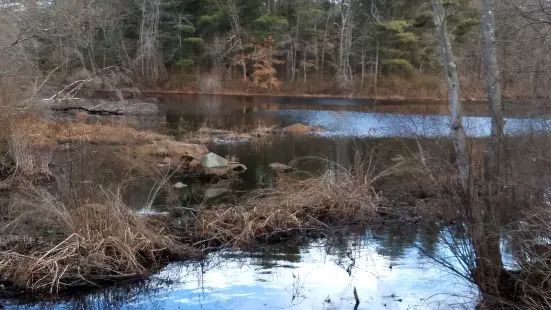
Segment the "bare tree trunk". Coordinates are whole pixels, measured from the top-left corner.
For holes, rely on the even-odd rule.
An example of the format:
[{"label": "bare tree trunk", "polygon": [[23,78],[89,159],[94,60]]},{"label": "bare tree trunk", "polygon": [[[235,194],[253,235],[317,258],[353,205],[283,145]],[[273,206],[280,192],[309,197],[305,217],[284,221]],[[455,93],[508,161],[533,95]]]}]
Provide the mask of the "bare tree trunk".
[{"label": "bare tree trunk", "polygon": [[339,45],[337,69],[337,76],[345,82],[349,82],[349,78],[352,79],[351,69],[349,65],[349,57],[351,44],[352,18],[352,1],[348,0],[341,0],[341,13],[340,11],[341,20],[340,24]]},{"label": "bare tree trunk", "polygon": [[465,132],[462,123],[462,111],[459,93],[460,89],[456,63],[455,62],[447,28],[445,12],[443,8],[441,0],[432,0],[434,18],[434,22],[436,26],[437,35],[440,47],[441,55],[448,88],[448,97],[451,121],[451,128],[453,135],[453,139],[457,160],[456,160],[460,181],[465,191],[469,191],[469,181],[470,173],[469,156],[467,152]]},{"label": "bare tree trunk", "polygon": [[317,74],[319,70],[319,60],[318,43],[319,45],[317,34],[317,20],[314,25],[314,32],[316,35],[315,34],[314,44],[314,48],[315,64],[315,68]]},{"label": "bare tree trunk", "polygon": [[307,82],[307,57],[306,48],[303,52],[303,71],[304,77],[303,75],[304,81],[305,86]]},{"label": "bare tree trunk", "polygon": [[230,23],[236,40],[237,46],[239,50],[240,59],[236,62],[241,66],[243,75],[243,80],[247,81],[246,63],[244,57],[245,57],[244,52],[244,48],[242,40],[242,33],[240,25],[239,16],[239,12],[238,12],[236,4],[234,0],[221,0],[216,2],[220,9],[228,11],[230,19]]},{"label": "bare tree trunk", "polygon": [[327,17],[326,22],[323,40],[323,42],[321,54],[321,58],[320,77],[320,81],[323,81],[324,75],[325,52],[326,50],[327,41],[327,37],[329,22],[329,13],[327,13]]},{"label": "bare tree trunk", "polygon": [[294,40],[292,44],[292,71],[291,82],[294,82],[296,74],[296,65],[297,51],[298,41],[300,22],[300,12],[297,12],[296,23],[296,29],[295,36]]},{"label": "bare tree trunk", "polygon": [[472,233],[473,243],[477,257],[477,283],[482,293],[499,296],[499,277],[503,267],[500,245],[500,230],[498,222],[497,197],[501,186],[500,177],[500,171],[505,168],[506,155],[504,145],[504,123],[501,96],[500,74],[497,59],[497,52],[495,46],[495,37],[494,20],[491,0],[482,0],[482,20],[484,43],[484,58],[486,73],[489,108],[491,119],[491,132],[485,154],[485,178],[488,183],[488,190],[484,205],[472,207]]},{"label": "bare tree trunk", "polygon": [[485,175],[486,179],[495,183],[500,175],[500,168],[504,168],[505,157],[504,144],[504,121],[503,112],[501,91],[500,72],[497,60],[497,53],[495,45],[495,38],[494,19],[491,0],[483,0],[482,2],[484,49],[484,55],[486,74],[489,109],[492,122],[490,139],[486,150],[485,159]]},{"label": "bare tree trunk", "polygon": [[362,65],[361,74],[361,82],[360,89],[363,89],[364,84],[365,68],[365,51],[362,43],[361,60],[361,67]]},{"label": "bare tree trunk", "polygon": [[156,82],[161,72],[165,70],[163,63],[159,56],[159,52],[158,39],[159,35],[158,30],[158,26],[160,18],[160,0],[142,0],[141,3],[140,8],[142,12],[140,28],[140,35],[137,59],[142,77],[145,77],[148,82]]},{"label": "bare tree trunk", "polygon": [[376,91],[377,89],[378,80],[379,68],[378,69],[379,62],[379,51],[380,47],[378,39],[377,41],[376,53],[375,66],[374,83],[374,87]]}]

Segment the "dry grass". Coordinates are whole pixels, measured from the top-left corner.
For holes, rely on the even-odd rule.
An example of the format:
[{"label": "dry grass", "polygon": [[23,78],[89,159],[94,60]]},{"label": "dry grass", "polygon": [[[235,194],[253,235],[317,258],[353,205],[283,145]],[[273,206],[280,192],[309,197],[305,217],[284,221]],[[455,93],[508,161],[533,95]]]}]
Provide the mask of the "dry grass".
[{"label": "dry grass", "polygon": [[252,128],[240,128],[232,130],[227,130],[214,128],[208,121],[202,123],[198,130],[195,132],[189,133],[184,136],[182,140],[188,143],[195,143],[204,144],[212,142],[218,139],[222,140],[238,142],[248,142],[263,138],[276,132],[276,126],[268,126],[264,123],[259,122],[257,126]]},{"label": "dry grass", "polygon": [[20,200],[18,207],[21,211],[20,215],[10,223],[2,228],[2,233],[7,234],[17,230],[18,226],[26,225],[29,230],[29,221],[35,221],[38,226],[43,225],[57,230],[59,236],[37,250],[37,244],[29,250],[2,249],[0,253],[0,273],[17,287],[33,291],[54,293],[63,288],[80,285],[89,285],[96,281],[111,280],[146,274],[151,267],[159,264],[165,257],[191,255],[195,253],[178,243],[167,230],[168,225],[164,220],[137,215],[122,202],[119,196],[104,191],[100,203],[69,202],[54,196],[42,189],[35,188],[28,199]]},{"label": "dry grass", "polygon": [[20,137],[35,145],[49,145],[57,143],[76,142],[74,141],[102,144],[122,144],[145,143],[157,140],[166,139],[167,137],[163,135],[151,132],[142,132],[130,127],[126,124],[88,124],[80,122],[69,122],[59,123],[42,121],[38,117],[31,115],[23,115],[12,121],[17,123],[17,125]]},{"label": "dry grass", "polygon": [[370,162],[357,161],[351,170],[340,168],[336,171],[329,171],[320,176],[305,178],[298,173],[277,175],[274,188],[255,191],[238,204],[232,205],[225,204],[201,209],[198,214],[197,226],[193,233],[200,243],[212,242],[237,247],[250,244],[259,239],[277,239],[303,232],[325,230],[331,230],[330,225],[364,223],[377,217],[384,208],[387,213],[386,201],[381,194],[374,191],[373,185],[378,179],[398,172],[405,166],[405,162],[377,172]]}]

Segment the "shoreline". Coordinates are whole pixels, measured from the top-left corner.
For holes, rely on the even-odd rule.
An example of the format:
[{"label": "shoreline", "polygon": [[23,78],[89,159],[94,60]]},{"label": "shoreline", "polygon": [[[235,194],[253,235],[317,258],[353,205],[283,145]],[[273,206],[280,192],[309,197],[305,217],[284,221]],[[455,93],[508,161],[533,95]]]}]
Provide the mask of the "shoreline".
[{"label": "shoreline", "polygon": [[[444,103],[448,99],[439,97],[408,97],[408,98],[401,96],[367,96],[345,95],[314,94],[296,93],[290,93],[272,94],[253,92],[226,92],[226,91],[207,93],[203,93],[198,91],[170,90],[143,89],[139,91],[139,94],[162,95],[182,95],[199,96],[203,95],[210,96],[246,96],[269,97],[284,97],[307,98],[343,99],[371,101],[401,102],[399,103],[407,102],[411,103],[416,102],[427,102]],[[486,97],[475,96],[462,98],[462,102],[467,103],[479,103],[486,102]],[[98,93],[113,93],[114,91],[109,90],[91,89],[90,91]],[[512,97],[505,100],[527,100],[530,98],[512,98]],[[127,91],[120,91],[124,94],[130,94],[133,92]]]}]

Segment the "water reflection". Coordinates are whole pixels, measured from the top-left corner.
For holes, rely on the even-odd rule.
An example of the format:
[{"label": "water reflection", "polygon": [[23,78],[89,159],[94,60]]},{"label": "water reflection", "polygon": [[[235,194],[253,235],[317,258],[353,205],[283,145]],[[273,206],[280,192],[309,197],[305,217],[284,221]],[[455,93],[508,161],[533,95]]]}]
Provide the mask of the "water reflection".
[{"label": "water reflection", "polygon": [[447,250],[438,241],[439,227],[420,228],[413,226],[405,230],[397,226],[385,226],[351,237],[341,237],[300,246],[294,245],[284,245],[248,252],[238,252],[228,251],[210,254],[206,260],[199,262],[183,262],[171,264],[147,282],[137,285],[107,290],[101,293],[92,294],[57,304],[43,304],[15,307],[21,309],[336,309],[354,309],[353,287],[356,287],[361,303],[358,309],[423,309],[472,308],[475,295],[471,288],[421,254],[419,249],[431,250],[445,256]]}]

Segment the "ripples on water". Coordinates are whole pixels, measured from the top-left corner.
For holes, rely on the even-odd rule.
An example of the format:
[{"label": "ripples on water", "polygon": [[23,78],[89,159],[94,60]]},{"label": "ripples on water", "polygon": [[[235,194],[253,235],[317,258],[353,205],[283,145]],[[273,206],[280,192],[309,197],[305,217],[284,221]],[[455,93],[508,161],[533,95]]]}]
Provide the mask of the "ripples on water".
[{"label": "ripples on water", "polygon": [[[390,138],[403,137],[420,137],[425,138],[444,137],[450,135],[450,117],[440,115],[406,115],[383,113],[342,112],[326,111],[296,111],[287,111],[265,112],[263,113],[272,113],[285,120],[324,128],[328,131],[319,135],[331,137],[386,137]],[[510,119],[506,119],[505,131],[506,135],[519,135],[529,133],[550,131],[551,121],[542,119]],[[468,136],[477,137],[489,137],[491,130],[491,119],[487,117],[463,117],[463,125]]]}]

